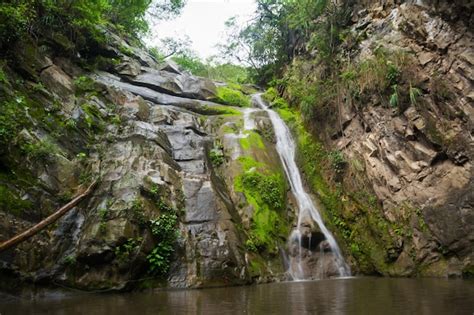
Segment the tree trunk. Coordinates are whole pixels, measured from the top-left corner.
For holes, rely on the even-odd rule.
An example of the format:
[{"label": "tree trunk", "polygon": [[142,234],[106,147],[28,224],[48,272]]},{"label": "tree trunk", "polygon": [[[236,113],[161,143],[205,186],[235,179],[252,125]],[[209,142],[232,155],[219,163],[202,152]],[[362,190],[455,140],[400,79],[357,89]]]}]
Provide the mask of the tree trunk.
[{"label": "tree trunk", "polygon": [[98,181],[94,181],[85,191],[77,196],[72,200],[61,208],[46,218],[27,230],[23,232],[4,242],[0,243],[0,253],[33,236],[44,229],[46,227],[56,221],[66,213],[73,208],[93,191]]}]

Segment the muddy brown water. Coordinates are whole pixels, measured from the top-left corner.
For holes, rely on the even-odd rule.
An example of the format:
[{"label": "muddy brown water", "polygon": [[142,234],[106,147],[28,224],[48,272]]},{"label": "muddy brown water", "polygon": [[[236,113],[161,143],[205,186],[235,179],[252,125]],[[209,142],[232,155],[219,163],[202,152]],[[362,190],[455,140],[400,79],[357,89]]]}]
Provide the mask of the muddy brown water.
[{"label": "muddy brown water", "polygon": [[70,293],[68,294],[50,293],[32,300],[5,295],[0,295],[0,315],[31,314],[108,314],[240,314],[418,314],[474,314],[474,280],[419,279],[363,278],[352,278],[302,282],[289,282],[237,287],[231,287],[195,290],[150,291],[144,292],[113,294]]}]

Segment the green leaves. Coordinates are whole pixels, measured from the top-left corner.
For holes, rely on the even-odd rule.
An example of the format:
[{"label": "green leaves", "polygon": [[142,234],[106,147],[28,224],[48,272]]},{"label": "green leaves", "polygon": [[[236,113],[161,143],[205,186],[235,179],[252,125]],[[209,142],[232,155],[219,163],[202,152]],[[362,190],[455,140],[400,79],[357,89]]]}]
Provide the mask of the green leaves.
[{"label": "green leaves", "polygon": [[156,220],[150,220],[149,225],[153,236],[158,239],[158,243],[147,257],[148,262],[150,266],[150,272],[162,275],[166,274],[169,269],[170,259],[174,249],[174,243],[177,237],[176,225],[177,223],[177,216],[173,213],[164,213]]},{"label": "green leaves", "polygon": [[169,17],[178,13],[185,4],[185,0],[157,0],[152,6],[152,0],[45,0],[41,1],[29,0],[13,0],[0,6],[0,48],[5,48],[10,43],[20,38],[27,33],[40,34],[45,31],[49,33],[59,33],[66,36],[77,43],[80,38],[82,43],[88,36],[98,41],[105,40],[100,30],[101,28],[110,24],[127,35],[138,36],[148,31],[148,24],[145,18],[148,12],[156,19]]}]

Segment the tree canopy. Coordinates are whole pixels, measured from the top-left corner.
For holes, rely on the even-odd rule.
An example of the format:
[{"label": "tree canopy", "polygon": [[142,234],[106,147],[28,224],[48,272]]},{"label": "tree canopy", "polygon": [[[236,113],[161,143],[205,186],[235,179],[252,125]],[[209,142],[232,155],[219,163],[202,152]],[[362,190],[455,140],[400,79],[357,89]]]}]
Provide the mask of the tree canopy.
[{"label": "tree canopy", "polygon": [[108,26],[113,27],[119,31],[135,37],[148,31],[147,14],[155,18],[168,18],[178,13],[185,4],[185,0],[11,0],[0,3],[0,48],[4,49],[19,38],[26,34],[34,36],[47,32],[59,32],[73,39],[82,35],[87,34],[96,37],[100,36],[100,26]]},{"label": "tree canopy", "polygon": [[227,21],[228,35],[227,43],[221,46],[222,54],[233,58],[252,67],[260,82],[268,82],[296,55],[308,50],[316,49],[321,56],[326,55],[333,49],[337,40],[337,29],[345,20],[343,15],[345,11],[330,1],[326,0],[257,0],[257,8],[256,15],[245,25],[238,25],[235,18]]}]

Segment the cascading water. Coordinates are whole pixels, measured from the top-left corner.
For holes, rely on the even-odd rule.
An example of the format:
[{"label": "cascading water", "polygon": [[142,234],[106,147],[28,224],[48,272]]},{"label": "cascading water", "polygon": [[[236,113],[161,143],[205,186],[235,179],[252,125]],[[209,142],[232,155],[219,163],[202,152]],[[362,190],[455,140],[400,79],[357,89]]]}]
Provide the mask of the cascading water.
[{"label": "cascading water", "polygon": [[[298,222],[290,237],[290,241],[297,242],[298,246],[298,253],[295,258],[290,256],[290,262],[289,273],[293,280],[302,280],[306,279],[302,264],[302,249],[303,224],[304,220],[310,219],[317,224],[320,230],[324,236],[332,252],[339,276],[350,276],[350,270],[348,266],[345,262],[338,245],[334,237],[324,224],[318,211],[309,194],[305,191],[299,170],[295,160],[296,146],[290,131],[288,127],[276,112],[270,109],[266,104],[259,93],[253,96],[253,100],[256,105],[268,113],[270,119],[273,125],[276,139],[276,148],[279,155],[291,188],[293,194],[297,202],[298,212]],[[321,253],[323,253],[323,242],[320,242]],[[308,239],[311,247],[311,238]]]}]

